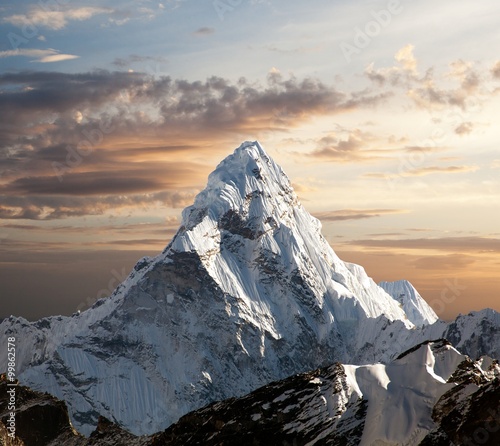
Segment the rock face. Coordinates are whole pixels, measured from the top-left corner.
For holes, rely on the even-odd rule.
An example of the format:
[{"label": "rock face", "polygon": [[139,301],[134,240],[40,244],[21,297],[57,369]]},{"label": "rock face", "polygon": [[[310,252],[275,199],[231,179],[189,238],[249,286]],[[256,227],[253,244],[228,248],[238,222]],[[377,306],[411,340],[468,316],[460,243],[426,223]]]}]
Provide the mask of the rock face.
[{"label": "rock face", "polygon": [[338,363],[331,366],[291,377],[285,380],[273,383],[257,390],[246,396],[213,404],[184,416],[175,424],[162,433],[154,437],[153,444],[161,445],[228,444],[255,445],[280,445],[331,444],[358,445],[362,435],[367,409],[367,402],[351,388],[343,366]]},{"label": "rock face", "polygon": [[[98,301],[91,309],[72,317],[50,317],[31,323],[21,318],[10,317],[0,323],[0,338],[17,337],[17,365],[21,382],[37,390],[47,391],[68,403],[72,422],[79,431],[87,435],[94,431],[100,415],[138,435],[149,434],[166,428],[182,416],[211,402],[244,395],[270,382],[339,362],[357,364],[388,362],[410,346],[427,339],[443,337],[444,332],[450,333],[454,344],[464,345],[473,357],[497,349],[500,344],[498,313],[492,312],[462,318],[454,328],[441,321],[428,325],[429,315],[421,301],[408,316],[402,305],[369,278],[362,267],[341,261],[321,234],[321,224],[301,206],[283,170],[273,162],[257,142],[243,144],[224,160],[210,176],[206,188],[197,196],[193,205],[184,210],[181,226],[170,244],[156,258],[141,258],[129,276],[109,298]],[[482,330],[487,330],[487,343],[473,339],[473,335],[483,339]],[[0,357],[0,370],[6,369],[5,358]],[[412,320],[425,324],[417,330]]]},{"label": "rock face", "polygon": [[[0,384],[0,439],[4,445],[34,446],[57,445],[79,446],[84,438],[75,431],[71,425],[67,408],[64,402],[58,400],[50,395],[34,391],[24,386],[9,387],[7,381],[2,377]],[[6,392],[14,390],[15,398],[15,438],[10,437],[7,428],[11,410],[9,406],[10,395]]]}]

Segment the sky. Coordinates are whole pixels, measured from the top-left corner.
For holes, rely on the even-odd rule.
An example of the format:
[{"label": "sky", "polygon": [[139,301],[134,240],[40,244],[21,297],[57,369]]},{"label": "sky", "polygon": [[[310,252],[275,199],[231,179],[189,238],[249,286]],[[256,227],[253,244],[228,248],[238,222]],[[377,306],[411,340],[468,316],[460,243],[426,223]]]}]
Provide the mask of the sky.
[{"label": "sky", "polygon": [[343,260],[361,264],[375,281],[409,279],[443,320],[490,306],[500,312],[500,132],[497,121],[500,114],[500,7],[497,1],[310,0],[183,0],[143,1],[16,0],[1,3],[0,17],[0,319],[12,314],[30,319],[84,310],[113,291],[142,256],[159,254],[179,228],[181,210],[204,188],[208,174],[243,141],[257,139],[288,175],[303,205],[322,221],[324,236]]}]

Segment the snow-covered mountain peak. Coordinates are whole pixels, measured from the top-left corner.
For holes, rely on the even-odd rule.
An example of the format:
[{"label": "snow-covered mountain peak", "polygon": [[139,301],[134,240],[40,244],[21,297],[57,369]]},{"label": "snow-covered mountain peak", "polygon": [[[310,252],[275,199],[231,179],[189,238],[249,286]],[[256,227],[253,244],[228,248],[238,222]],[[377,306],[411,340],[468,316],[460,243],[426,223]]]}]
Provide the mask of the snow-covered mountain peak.
[{"label": "snow-covered mountain peak", "polygon": [[[170,261],[180,253],[196,253],[203,265],[223,291],[247,304],[253,321],[256,313],[264,313],[267,320],[271,311],[272,324],[290,327],[290,314],[300,315],[310,323],[312,317],[322,322],[310,328],[321,337],[332,332],[334,320],[359,322],[360,318],[385,316],[390,320],[401,320],[405,325],[412,326],[401,307],[372,281],[361,267],[342,262],[321,234],[321,223],[301,206],[286,174],[266,153],[258,142],[245,142],[221,162],[209,177],[207,186],[196,198],[194,204],[184,210],[182,224],[174,239],[164,252],[164,261]],[[273,336],[281,337],[280,330],[272,329]],[[276,299],[279,294],[287,297],[283,299]],[[337,299],[343,297],[343,305]]]},{"label": "snow-covered mountain peak", "polygon": [[[341,261],[321,233],[321,224],[300,204],[284,172],[256,143],[245,143],[223,161],[210,176],[207,186],[184,212],[182,224],[173,240],[158,257],[141,259],[127,278],[109,298],[100,300],[83,313],[63,318],[54,317],[31,323],[20,320],[5,320],[0,323],[0,334],[3,338],[14,336],[24,339],[16,352],[20,380],[36,389],[47,391],[68,401],[75,425],[85,433],[93,432],[99,413],[139,434],[148,433],[164,428],[188,412],[213,401],[244,394],[272,381],[339,361],[352,363],[385,362],[410,346],[427,339],[450,337],[454,345],[462,345],[471,354],[496,352],[498,348],[498,315],[486,313],[461,318],[451,325],[441,322],[417,330],[400,303],[371,280],[362,267]],[[0,369],[5,368],[5,355],[0,361]]]},{"label": "snow-covered mountain peak", "polygon": [[427,303],[409,281],[405,280],[400,280],[393,282],[388,282],[384,281],[379,283],[379,286],[385,290],[390,295],[400,304],[411,322],[417,326],[420,326],[432,324],[439,319],[435,312]]},{"label": "snow-covered mountain peak", "polygon": [[283,171],[266,153],[258,142],[245,142],[230,155],[224,159],[210,175],[205,189],[198,194],[193,205],[183,211],[182,227],[189,231],[204,221],[218,222],[219,226],[241,226],[240,233],[248,238],[256,238],[265,231],[271,229],[276,219],[290,217],[289,208],[299,202],[291,186],[290,181]]}]

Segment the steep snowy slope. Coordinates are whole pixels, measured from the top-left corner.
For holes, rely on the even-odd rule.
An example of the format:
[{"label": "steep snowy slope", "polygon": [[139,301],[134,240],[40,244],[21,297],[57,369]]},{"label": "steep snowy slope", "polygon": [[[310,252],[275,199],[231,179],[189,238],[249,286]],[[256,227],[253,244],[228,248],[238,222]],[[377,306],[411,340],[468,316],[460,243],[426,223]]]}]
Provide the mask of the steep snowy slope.
[{"label": "steep snowy slope", "polygon": [[382,288],[397,301],[400,303],[410,321],[417,326],[421,326],[431,324],[437,321],[438,317],[434,311],[420,295],[410,282],[403,280],[392,282],[380,282],[379,285]]},{"label": "steep snowy slope", "polygon": [[[98,301],[91,309],[72,317],[53,317],[30,323],[21,318],[10,317],[0,324],[0,337],[13,336],[17,338],[17,365],[21,382],[37,390],[47,391],[68,402],[73,423],[81,432],[88,434],[94,429],[100,414],[137,434],[151,433],[163,429],[183,415],[210,402],[244,394],[272,381],[339,361],[357,364],[390,360],[409,346],[428,338],[440,338],[448,326],[439,322],[428,327],[430,331],[416,330],[397,301],[374,283],[360,266],[341,262],[321,234],[319,221],[309,215],[299,203],[287,177],[257,143],[245,143],[223,161],[210,176],[207,187],[184,212],[181,226],[169,246],[157,257],[141,259],[124,283],[117,288],[110,298]],[[465,326],[456,330],[456,342],[465,344],[462,334],[470,335]],[[489,336],[493,346],[499,332],[494,330]],[[0,370],[5,369],[5,356],[0,356]],[[418,311],[411,318],[418,319]]]}]

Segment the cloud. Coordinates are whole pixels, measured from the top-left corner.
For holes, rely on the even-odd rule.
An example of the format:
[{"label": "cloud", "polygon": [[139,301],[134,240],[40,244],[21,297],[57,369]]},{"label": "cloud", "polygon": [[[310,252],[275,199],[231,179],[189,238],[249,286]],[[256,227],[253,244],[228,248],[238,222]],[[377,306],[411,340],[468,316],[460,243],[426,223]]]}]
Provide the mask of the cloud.
[{"label": "cloud", "polygon": [[380,149],[380,146],[385,143],[381,139],[369,133],[356,128],[354,129],[348,129],[337,126],[336,131],[329,134],[314,142],[316,146],[315,150],[307,154],[308,158],[314,158],[320,161],[351,162],[362,162],[378,160],[392,152],[387,148]]},{"label": "cloud", "polygon": [[408,44],[397,52],[395,56],[395,60],[401,65],[403,69],[411,73],[416,73],[417,67],[417,61],[413,53],[415,46]]},{"label": "cloud", "polygon": [[315,157],[347,161],[352,161],[360,158],[360,152],[364,145],[363,140],[359,131],[355,131],[347,135],[346,139],[342,139],[336,135],[329,135],[324,137],[319,140],[318,147],[311,155]]},{"label": "cloud", "polygon": [[448,150],[448,148],[447,147],[435,146],[422,146],[417,145],[413,146],[405,146],[403,149],[404,152],[410,154],[428,154],[437,153]]},{"label": "cloud", "polygon": [[[114,132],[106,138],[108,144],[114,138],[135,138],[140,133],[143,139],[155,134],[155,145],[163,137],[174,142],[188,133],[194,138],[205,138],[233,134],[252,134],[272,130],[287,131],[292,127],[317,115],[341,113],[359,108],[370,107],[384,98],[365,92],[344,93],[315,79],[284,78],[278,73],[273,73],[264,85],[249,82],[242,77],[235,83],[219,77],[211,77],[203,81],[190,81],[163,76],[159,78],[143,73],[97,71],[89,73],[27,72],[0,74],[0,120],[10,127],[10,132],[0,136],[0,147],[15,146],[32,149],[78,143],[84,130],[91,132],[104,123]],[[84,119],[75,127],[75,112],[80,112]],[[130,60],[139,61],[142,56],[134,56]],[[282,111],[278,118],[277,111]]]},{"label": "cloud", "polygon": [[143,192],[145,193],[168,187],[173,185],[164,183],[153,177],[153,172],[148,175],[143,171],[124,170],[120,172],[120,176],[117,176],[114,171],[110,171],[71,173],[66,174],[63,181],[59,182],[56,176],[31,177],[33,176],[19,178],[0,188],[0,192],[18,195],[77,195],[81,196],[98,195],[109,195],[114,194],[118,195]]},{"label": "cloud", "polygon": [[[35,231],[39,234],[54,234],[54,230],[59,234],[84,236],[96,239],[96,237],[105,236],[107,240],[116,236],[129,236],[136,237],[138,233],[144,236],[155,236],[169,234],[173,234],[179,227],[179,218],[175,216],[164,219],[160,222],[152,223],[133,223],[113,224],[94,226],[77,225],[73,226],[57,224],[50,222],[36,222],[36,224],[6,223],[0,225],[0,230],[11,230],[12,234],[17,234],[24,235],[27,233],[21,231]],[[23,240],[15,239],[12,236],[11,243],[14,246]],[[88,245],[87,240],[82,244],[82,248]],[[76,240],[71,243],[78,244]]]},{"label": "cloud", "polygon": [[[135,206],[179,206],[186,203],[202,185],[221,149],[229,141],[266,131],[285,131],[316,116],[333,115],[372,106],[385,98],[371,91],[343,92],[314,78],[285,77],[278,72],[270,73],[265,83],[250,82],[243,78],[235,82],[215,76],[195,82],[166,76],[157,77],[144,73],[108,72],[103,70],[86,73],[65,73],[45,71],[28,71],[0,74],[0,121],[8,131],[0,133],[0,151],[10,156],[0,158],[2,177],[0,218],[19,219],[55,219],[87,215],[99,215]],[[357,130],[338,129],[318,144],[316,158],[349,160],[357,157],[380,156],[379,152],[372,151],[367,155],[359,155],[365,143],[371,142],[371,135]],[[130,55],[127,61],[136,63],[151,59],[147,56]],[[207,161],[207,166],[193,163],[193,156]],[[172,155],[180,162],[175,166],[171,160]]]},{"label": "cloud", "polygon": [[1,20],[5,23],[9,23],[20,28],[27,26],[36,27],[41,27],[53,30],[60,30],[66,27],[69,21],[82,21],[87,20],[96,15],[113,12],[111,9],[98,7],[85,7],[70,9],[51,11],[38,6],[32,6],[26,14],[17,14],[5,17]]},{"label": "cloud", "polygon": [[293,182],[292,185],[293,188],[295,192],[300,193],[302,193],[313,192],[317,190],[317,188],[309,185],[307,184],[297,182]]},{"label": "cloud", "polygon": [[474,93],[480,85],[480,77],[479,73],[475,71],[473,62],[466,62],[461,59],[455,61],[450,63],[450,71],[448,75],[453,78],[455,78],[460,81],[463,90],[469,93]]},{"label": "cloud", "polygon": [[147,62],[167,63],[167,59],[165,57],[157,56],[144,56],[133,54],[125,58],[116,58],[112,63],[116,66],[120,68],[125,68],[130,66],[130,65]]},{"label": "cloud", "polygon": [[371,218],[375,217],[379,217],[383,215],[396,214],[406,213],[410,211],[398,209],[366,209],[362,210],[354,209],[345,209],[343,210],[329,211],[325,212],[315,213],[314,216],[322,221],[335,221],[354,220]]},{"label": "cloud", "polygon": [[366,77],[380,86],[387,84],[394,86],[404,86],[418,79],[418,74],[417,70],[418,62],[414,55],[414,46],[409,44],[397,51],[394,57],[396,64],[390,67],[376,69],[374,63],[370,63],[365,69],[364,74]]},{"label": "cloud", "polygon": [[47,63],[58,62],[66,60],[70,60],[74,59],[79,58],[79,56],[67,54],[52,54],[54,55],[45,56],[38,60],[39,62],[43,63]]},{"label": "cloud", "polygon": [[[446,73],[439,72],[435,67],[430,67],[421,75],[418,71],[418,61],[414,54],[414,45],[407,45],[399,50],[395,55],[395,64],[389,67],[375,68],[374,62],[365,67],[364,76],[380,88],[388,86],[393,90],[400,89],[404,91],[406,95],[417,107],[425,109],[442,109],[446,107],[459,107],[464,110],[471,108],[477,108],[479,104],[490,96],[488,89],[482,88],[485,81],[483,74],[484,69],[479,64],[465,61],[459,59],[450,63]],[[495,66],[492,70],[493,77],[497,72]]]},{"label": "cloud", "polygon": [[0,51],[0,58],[21,56],[26,57],[33,57],[37,58],[32,62],[48,63],[74,59],[79,58],[79,56],[68,54],[62,54],[58,51],[54,49],[18,49],[12,50]]},{"label": "cloud", "polygon": [[461,166],[430,166],[413,169],[408,169],[396,174],[384,172],[369,172],[362,175],[363,178],[380,179],[390,180],[405,177],[409,177],[424,176],[434,174],[451,174],[473,172],[478,170],[479,166],[470,166],[465,165]]},{"label": "cloud", "polygon": [[456,252],[484,253],[491,252],[495,253],[500,252],[500,239],[496,238],[480,237],[446,237],[442,238],[428,238],[408,239],[392,240],[394,239],[371,240],[357,240],[346,243],[348,244],[368,247],[385,248],[413,249],[418,250],[432,250]]},{"label": "cloud", "polygon": [[436,166],[427,166],[429,167],[424,167],[407,171],[402,174],[402,176],[423,176],[432,174],[453,173],[459,173],[474,172],[480,168],[477,166],[448,166],[444,167]]},{"label": "cloud", "polygon": [[[393,158],[399,154],[406,156],[417,154],[432,154],[448,150],[448,147],[434,146],[421,146],[417,145],[400,147],[400,142],[405,139],[399,140],[391,136],[387,138],[364,131],[357,128],[353,129],[349,129],[338,126],[336,131],[329,134],[316,141],[311,141],[316,145],[316,149],[307,154],[308,158],[314,158],[320,161],[353,162],[370,162]],[[364,174],[369,177],[373,175],[378,176],[380,174]]]},{"label": "cloud", "polygon": [[497,61],[493,67],[492,66],[491,72],[493,77],[497,79],[500,79],[500,61]]},{"label": "cloud", "polygon": [[197,36],[205,36],[210,35],[215,33],[215,29],[210,27],[201,27],[192,33]]},{"label": "cloud", "polygon": [[476,259],[470,256],[459,254],[449,254],[451,255],[430,256],[420,257],[412,261],[411,263],[415,268],[434,271],[451,270],[453,271],[464,268],[476,262]]},{"label": "cloud", "polygon": [[64,195],[58,196],[43,195],[37,196],[3,196],[0,208],[0,219],[52,220],[93,215],[102,215],[110,211],[133,210],[141,207],[145,209],[161,206],[173,208],[182,208],[193,203],[195,192],[176,190],[174,191],[165,191],[148,194],[115,195],[103,196],[68,196]]},{"label": "cloud", "polygon": [[464,122],[455,128],[455,133],[461,136],[469,134],[473,131],[475,125],[471,122]]}]

